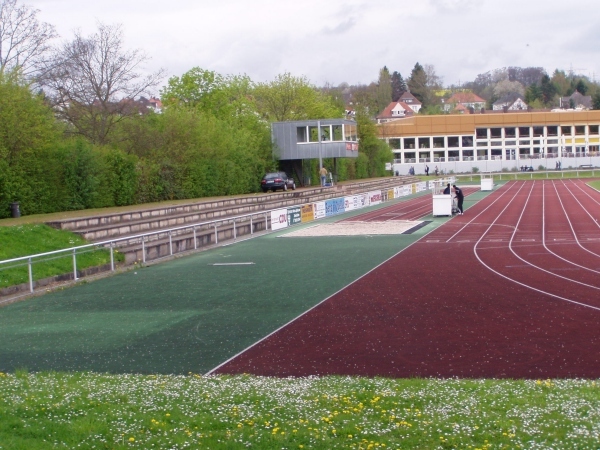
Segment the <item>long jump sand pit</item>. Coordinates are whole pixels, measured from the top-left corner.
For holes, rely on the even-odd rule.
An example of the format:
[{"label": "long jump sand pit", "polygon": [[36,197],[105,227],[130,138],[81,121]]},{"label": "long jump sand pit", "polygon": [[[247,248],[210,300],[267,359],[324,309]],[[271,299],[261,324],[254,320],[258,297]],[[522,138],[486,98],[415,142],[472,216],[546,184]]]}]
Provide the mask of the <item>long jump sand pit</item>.
[{"label": "long jump sand pit", "polygon": [[322,224],[316,224],[313,226],[297,230],[285,234],[280,237],[308,237],[331,236],[350,236],[373,235],[385,235],[408,234],[422,226],[425,222],[419,221],[391,220],[383,222],[363,221],[343,221],[334,223]]}]

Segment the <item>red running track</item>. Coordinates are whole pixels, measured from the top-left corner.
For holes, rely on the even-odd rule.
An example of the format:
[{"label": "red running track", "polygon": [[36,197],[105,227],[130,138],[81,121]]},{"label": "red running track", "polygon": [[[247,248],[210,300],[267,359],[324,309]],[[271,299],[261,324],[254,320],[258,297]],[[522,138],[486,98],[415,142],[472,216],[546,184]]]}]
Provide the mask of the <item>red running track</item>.
[{"label": "red running track", "polygon": [[249,373],[272,376],[347,375],[404,377],[533,378],[577,377],[600,378],[600,194],[578,181],[509,182],[469,209],[466,215],[454,218],[319,305],[216,369],[213,373]]}]

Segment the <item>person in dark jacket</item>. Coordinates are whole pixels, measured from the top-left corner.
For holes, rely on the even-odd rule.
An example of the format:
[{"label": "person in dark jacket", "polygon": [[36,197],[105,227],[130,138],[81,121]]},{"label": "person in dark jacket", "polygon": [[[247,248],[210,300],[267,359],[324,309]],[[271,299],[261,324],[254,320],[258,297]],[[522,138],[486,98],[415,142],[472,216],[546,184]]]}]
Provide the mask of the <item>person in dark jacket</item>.
[{"label": "person in dark jacket", "polygon": [[451,193],[450,183],[448,183],[446,188],[444,189],[443,194],[448,195]]},{"label": "person in dark jacket", "polygon": [[462,190],[455,185],[453,185],[453,186],[457,201],[457,206],[460,212],[458,213],[463,216],[463,208],[464,194]]}]

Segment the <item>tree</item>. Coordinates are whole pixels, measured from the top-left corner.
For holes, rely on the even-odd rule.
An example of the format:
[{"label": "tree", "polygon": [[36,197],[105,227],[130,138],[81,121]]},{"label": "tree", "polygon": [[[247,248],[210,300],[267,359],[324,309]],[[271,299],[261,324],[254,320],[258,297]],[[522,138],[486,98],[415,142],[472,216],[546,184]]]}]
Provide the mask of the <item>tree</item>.
[{"label": "tree", "polygon": [[553,74],[551,81],[556,88],[557,92],[559,96],[565,96],[570,95],[573,93],[569,92],[570,88],[570,84],[564,71],[560,71],[556,69]]},{"label": "tree", "polygon": [[407,85],[412,95],[414,95],[422,104],[426,103],[428,95],[427,90],[427,75],[423,67],[417,62],[412,70],[411,75],[408,80]]},{"label": "tree", "polygon": [[382,140],[378,138],[376,126],[370,118],[368,112],[363,108],[358,108],[356,117],[359,142],[359,152],[368,158],[368,167],[367,171],[369,177],[385,176],[385,163],[389,163],[393,161],[393,153],[388,145]]},{"label": "tree", "polygon": [[494,87],[493,93],[496,98],[501,99],[512,94],[514,95],[523,96],[525,91],[524,87],[520,82],[516,81],[509,81],[508,78],[497,83]]},{"label": "tree", "polygon": [[525,93],[525,102],[531,106],[533,102],[537,100],[542,101],[542,93],[540,87],[536,84],[535,83],[530,85],[527,89]]},{"label": "tree", "polygon": [[133,100],[157,85],[163,77],[163,69],[148,75],[142,75],[142,65],[149,59],[139,50],[125,50],[121,25],[107,25],[100,23],[97,32],[88,37],[83,36],[77,31],[74,39],[55,51],[52,64],[47,64],[47,74],[41,82],[50,89],[50,94],[59,117],[71,124],[74,133],[85,137],[95,143],[106,144],[116,124],[122,121],[139,115],[139,111]]},{"label": "tree", "polygon": [[598,91],[593,97],[593,109],[596,110],[600,110],[600,91]]},{"label": "tree", "polygon": [[556,86],[552,82],[550,78],[547,74],[544,74],[541,80],[540,91],[541,89],[541,97],[542,102],[546,105],[550,105],[553,101],[557,93]]},{"label": "tree", "polygon": [[330,97],[324,95],[304,77],[294,77],[289,72],[276,76],[274,81],[267,83],[258,83],[254,89],[254,93],[259,111],[263,117],[270,121],[279,121],[315,119],[338,117],[344,112],[332,102]]},{"label": "tree", "polygon": [[50,50],[50,41],[57,36],[55,29],[52,25],[38,20],[37,15],[39,11],[24,5],[18,5],[16,0],[0,0],[0,73],[12,70],[19,70],[22,75],[27,77],[35,73],[44,62],[46,56]]},{"label": "tree", "polygon": [[8,216],[9,202],[20,201],[23,213],[28,214],[47,212],[54,202],[54,177],[58,171],[55,164],[58,160],[51,154],[58,141],[59,129],[50,109],[41,96],[33,94],[29,86],[16,74],[0,74],[0,217]]},{"label": "tree", "polygon": [[588,91],[588,87],[584,80],[580,78],[577,82],[576,85],[575,89],[581,94],[584,95],[586,95]]},{"label": "tree", "polygon": [[385,65],[380,71],[377,85],[376,96],[377,108],[377,112],[381,112],[389,105],[392,100],[392,89],[391,76],[388,69]]},{"label": "tree", "polygon": [[399,72],[395,71],[391,75],[392,93],[392,101],[398,101],[402,94],[408,90],[407,86],[405,81]]}]

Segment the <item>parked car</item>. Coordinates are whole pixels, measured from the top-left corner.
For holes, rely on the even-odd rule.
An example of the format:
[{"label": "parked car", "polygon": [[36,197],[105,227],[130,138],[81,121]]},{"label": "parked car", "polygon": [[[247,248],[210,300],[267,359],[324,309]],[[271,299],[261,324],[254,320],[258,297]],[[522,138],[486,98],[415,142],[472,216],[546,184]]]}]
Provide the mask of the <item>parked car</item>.
[{"label": "parked car", "polygon": [[265,174],[261,182],[261,188],[263,192],[267,192],[269,190],[275,191],[279,189],[286,191],[290,188],[295,191],[296,187],[295,182],[293,178],[288,176],[285,172],[274,172]]}]

